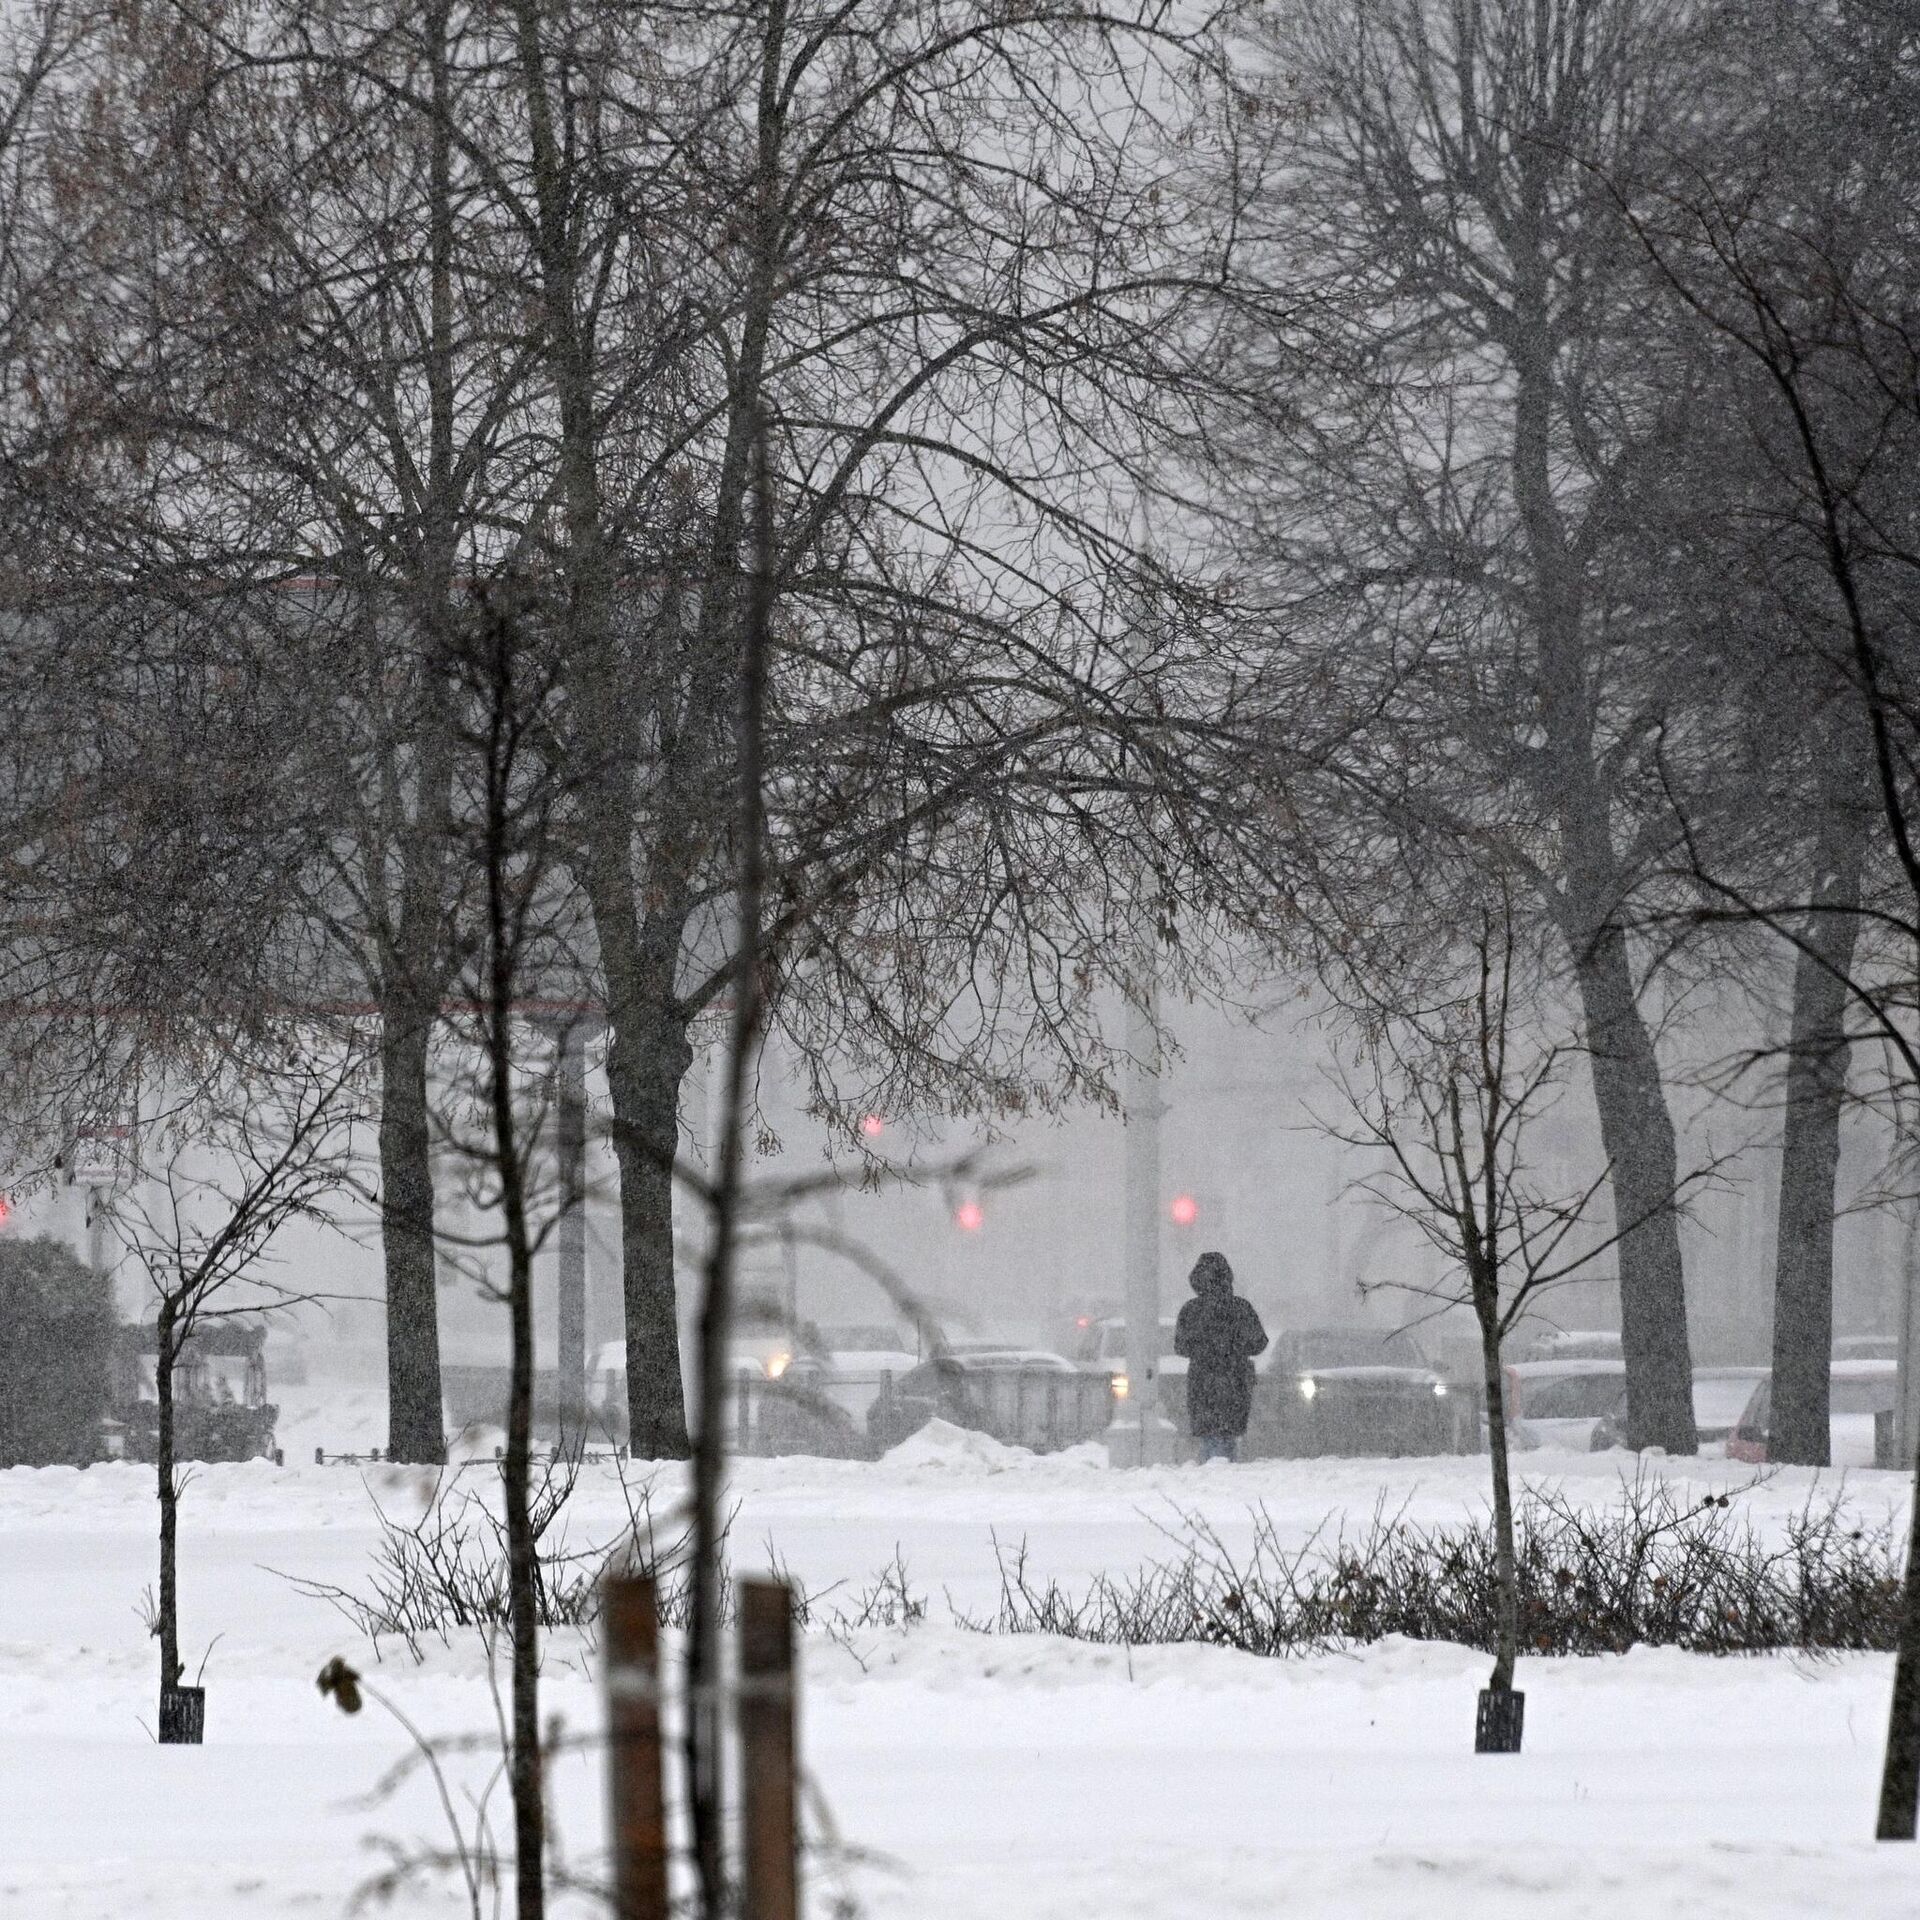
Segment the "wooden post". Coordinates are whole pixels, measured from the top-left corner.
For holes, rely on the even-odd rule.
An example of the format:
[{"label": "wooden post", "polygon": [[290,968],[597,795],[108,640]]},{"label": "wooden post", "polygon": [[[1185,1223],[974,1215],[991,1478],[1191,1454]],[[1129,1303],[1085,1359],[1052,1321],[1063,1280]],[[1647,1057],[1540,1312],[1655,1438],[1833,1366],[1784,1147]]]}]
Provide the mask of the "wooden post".
[{"label": "wooden post", "polygon": [[790,1590],[783,1582],[743,1580],[739,1586],[741,1783],[744,1836],[743,1920],[797,1920],[797,1802],[793,1616]]},{"label": "wooden post", "polygon": [[737,1396],[736,1419],[736,1452],[742,1456],[752,1452],[753,1393],[756,1376],[753,1370],[744,1367],[738,1370],[736,1381]]},{"label": "wooden post", "polygon": [[615,1908],[617,1920],[668,1920],[668,1852],[664,1804],[656,1594],[651,1578],[615,1578],[608,1582],[604,1615]]}]

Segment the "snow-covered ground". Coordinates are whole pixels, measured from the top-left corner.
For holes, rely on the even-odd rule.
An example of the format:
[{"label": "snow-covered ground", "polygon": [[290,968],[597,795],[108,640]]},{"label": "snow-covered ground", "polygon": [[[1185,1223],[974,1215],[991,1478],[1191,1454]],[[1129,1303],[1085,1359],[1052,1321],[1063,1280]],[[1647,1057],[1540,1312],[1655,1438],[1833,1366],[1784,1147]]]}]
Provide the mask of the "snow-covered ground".
[{"label": "snow-covered ground", "polygon": [[[966,1632],[948,1609],[987,1611],[998,1589],[993,1542],[1026,1542],[1036,1571],[1070,1580],[1163,1554],[1176,1505],[1243,1539],[1254,1503],[1296,1537],[1341,1514],[1363,1523],[1381,1499],[1432,1520],[1482,1504],[1484,1461],[1312,1462],[1114,1473],[1083,1455],[1038,1461],[979,1444],[931,1439],[878,1466],[789,1460],[739,1463],[735,1550],[745,1565],[774,1553],[812,1588],[863,1584],[898,1552],[931,1610],[923,1626],[806,1646],[802,1737],[808,1766],[848,1848],[851,1890],[875,1920],[1125,1920],[1132,1915],[1521,1916],[1905,1916],[1920,1910],[1920,1855],[1869,1838],[1890,1664],[1882,1658],[1714,1660],[1652,1650],[1610,1660],[1524,1662],[1528,1751],[1516,1758],[1474,1758],[1470,1722],[1486,1661],[1463,1649],[1392,1642],[1353,1656],[1270,1662],[1205,1647],[1109,1649]],[[487,1736],[494,1719],[484,1655],[471,1644],[375,1663],[338,1616],[287,1576],[358,1584],[375,1537],[371,1495],[410,1515],[422,1483],[407,1470],[311,1465],[318,1416],[289,1408],[288,1464],[198,1469],[183,1508],[182,1621],[191,1666],[207,1654],[208,1741],[200,1750],[151,1743],[155,1657],[137,1614],[154,1558],[150,1474],[132,1467],[0,1473],[0,1916],[13,1920],[159,1915],[175,1920],[338,1913],[382,1865],[381,1845],[440,1847],[446,1836],[429,1783],[416,1776],[383,1801],[368,1797],[408,1743],[380,1710],[344,1719],[311,1684],[326,1657],[346,1653],[429,1734]],[[597,1764],[583,1751],[558,1766],[553,1801],[566,1860],[587,1868],[600,1839]],[[547,1677],[552,1710],[583,1736],[598,1726],[599,1702],[577,1645],[557,1639]],[[1616,1492],[1616,1461],[1536,1453],[1523,1466],[1601,1502]],[[620,1494],[601,1470],[578,1493],[580,1537],[611,1528]],[[394,1912],[464,1913],[456,1880],[442,1875],[403,1894]],[[1746,1498],[1767,1521],[1805,1500],[1809,1475],[1785,1474]],[[1904,1500],[1896,1477],[1855,1474],[1849,1496],[1876,1518]],[[1745,1485],[1748,1470],[1700,1465],[1689,1476],[1712,1487]],[[662,1477],[655,1507],[670,1508],[678,1482]],[[480,1780],[482,1754],[455,1773]]]}]

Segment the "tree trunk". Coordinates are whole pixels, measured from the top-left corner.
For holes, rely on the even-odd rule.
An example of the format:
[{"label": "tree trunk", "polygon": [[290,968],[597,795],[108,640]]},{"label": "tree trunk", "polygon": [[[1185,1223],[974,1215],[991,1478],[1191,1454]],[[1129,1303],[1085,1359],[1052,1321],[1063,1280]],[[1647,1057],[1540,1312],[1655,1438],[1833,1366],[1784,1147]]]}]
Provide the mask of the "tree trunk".
[{"label": "tree trunk", "polygon": [[530,1509],[531,1435],[534,1366],[533,1233],[529,1215],[528,1158],[521,1145],[516,1105],[515,1016],[527,985],[525,901],[544,876],[524,859],[522,849],[543,843],[551,820],[530,810],[545,795],[525,779],[522,751],[525,721],[516,630],[507,620],[498,620],[488,635],[492,651],[486,735],[484,868],[486,910],[484,1031],[494,1173],[507,1255],[510,1361],[506,1443],[502,1471],[507,1554],[511,1678],[507,1769],[515,1838],[515,1920],[544,1920],[544,1762],[539,1723],[539,1646],[537,1542]]},{"label": "tree trunk", "polygon": [[157,1624],[160,1642],[161,1690],[179,1686],[181,1675],[177,1611],[177,1510],[178,1486],[175,1469],[175,1415],[173,1389],[177,1318],[173,1300],[162,1299],[156,1324],[156,1385],[157,1407],[156,1460],[160,1516]]},{"label": "tree trunk", "polygon": [[437,1282],[428,1072],[432,1011],[403,991],[389,994],[384,1011],[381,1045],[382,1088],[379,1133],[382,1238],[386,1286],[390,1458],[437,1465],[446,1459],[437,1315]]},{"label": "tree trunk", "polygon": [[1623,1355],[1626,1361],[1630,1444],[1690,1455],[1697,1449],[1682,1260],[1675,1203],[1678,1185],[1676,1144],[1652,1041],[1639,1009],[1621,914],[1627,891],[1613,839],[1611,790],[1595,740],[1597,696],[1587,640],[1586,585],[1554,491],[1554,411],[1557,401],[1549,273],[1540,252],[1520,250],[1512,353],[1516,382],[1512,467],[1514,495],[1528,546],[1540,709],[1547,742],[1540,775],[1542,797],[1557,821],[1562,847],[1561,894],[1554,904],[1575,966],[1617,1224]]},{"label": "tree trunk", "polygon": [[[508,1266],[510,1377],[503,1473],[503,1503],[507,1542],[511,1670],[508,1776],[515,1835],[515,1920],[544,1920],[544,1762],[539,1723],[539,1646],[537,1544],[530,1508],[533,1379],[532,1244],[527,1205],[525,1161],[520,1151],[515,1120],[511,1026],[514,985],[511,961],[497,959],[488,1026],[490,1097]],[[490,888],[496,954],[507,950],[499,901],[504,891],[496,873]],[[506,840],[498,828],[492,838],[496,851]]]},{"label": "tree trunk", "polygon": [[1602,1139],[1611,1167],[1611,1187],[1617,1232],[1622,1348],[1627,1374],[1629,1446],[1659,1446],[1672,1454],[1691,1454],[1698,1449],[1692,1402],[1692,1369],[1677,1215],[1678,1165],[1673,1124],[1664,1099],[1654,1047],[1635,997],[1625,933],[1616,925],[1604,924],[1574,953]]},{"label": "tree trunk", "polygon": [[[602,520],[594,326],[580,295],[581,266],[567,151],[556,130],[540,0],[519,0],[514,10],[534,194],[539,281],[559,427],[557,455],[567,518],[571,669],[580,727],[576,765],[583,806],[584,884],[595,926],[608,1002],[608,1075],[620,1193],[622,1272],[631,1452],[639,1458],[682,1459],[690,1454],[678,1338],[672,1229],[673,1168],[678,1148],[678,1089],[691,1057],[674,991],[684,913],[649,913],[643,930],[633,872],[635,740],[648,735],[614,637],[614,569]],[[663,833],[649,851],[649,885],[677,893],[681,874]]]},{"label": "tree trunk", "polygon": [[1497,1292],[1476,1285],[1474,1302],[1480,1327],[1493,1499],[1497,1585],[1496,1660],[1488,1685],[1496,1691],[1508,1691],[1512,1688],[1517,1658],[1519,1627],[1518,1582]]},{"label": "tree trunk", "polygon": [[531,1259],[522,1208],[510,1200],[508,1214],[511,1367],[503,1494],[508,1545],[511,1655],[511,1734],[510,1781],[515,1833],[517,1920],[541,1920],[544,1912],[544,1785],[539,1723],[539,1668],[535,1542],[530,1515],[531,1433],[533,1370]]},{"label": "tree trunk", "polygon": [[1857,777],[1841,753],[1827,755],[1823,812],[1809,897],[1814,904],[1795,963],[1785,1094],[1775,1275],[1769,1459],[1796,1464],[1829,1465],[1835,1198],[1848,1061],[1845,1027],[1849,972],[1859,931],[1857,913],[1868,823]]},{"label": "tree trunk", "polygon": [[438,1336],[434,1193],[428,1102],[429,1054],[442,983],[443,899],[449,835],[453,760],[447,671],[452,649],[460,484],[455,469],[456,392],[453,273],[455,246],[449,0],[432,0],[425,12],[433,104],[429,120],[429,292],[427,488],[421,511],[425,567],[418,590],[417,629],[423,690],[417,717],[417,788],[412,819],[399,819],[401,872],[396,921],[389,928],[382,968],[381,1214],[386,1278],[390,1458],[439,1465],[446,1457]]},{"label": "tree trunk", "polygon": [[609,964],[611,1043],[608,1056],[608,1081],[619,1177],[623,1299],[627,1365],[630,1451],[636,1459],[685,1459],[690,1451],[684,1383],[680,1352],[673,1224],[673,1168],[679,1145],[678,1092],[693,1057],[679,1013],[654,981],[653,993],[615,986],[615,969]]},{"label": "tree trunk", "polygon": [[1888,1731],[1877,1817],[1876,1839],[1913,1841],[1920,1802],[1920,1455],[1914,1459],[1913,1491]]},{"label": "tree trunk", "polygon": [[556,1232],[557,1408],[562,1444],[571,1448],[585,1445],[587,1423],[586,1380],[586,1249],[585,1172],[586,1128],[585,1035],[578,1021],[569,1021],[557,1036],[556,1153],[562,1210]]},{"label": "tree trunk", "polygon": [[609,747],[589,772],[581,880],[590,906],[605,985],[608,1040],[606,1067],[619,1192],[621,1265],[630,1452],[635,1459],[686,1459],[691,1450],[679,1335],[673,1215],[674,1169],[679,1150],[679,1090],[694,1057],[687,1038],[687,1014],[677,998],[678,967],[686,920],[683,890],[667,877],[677,869],[661,834],[651,852],[656,890],[668,896],[642,919],[633,873],[630,786]]}]

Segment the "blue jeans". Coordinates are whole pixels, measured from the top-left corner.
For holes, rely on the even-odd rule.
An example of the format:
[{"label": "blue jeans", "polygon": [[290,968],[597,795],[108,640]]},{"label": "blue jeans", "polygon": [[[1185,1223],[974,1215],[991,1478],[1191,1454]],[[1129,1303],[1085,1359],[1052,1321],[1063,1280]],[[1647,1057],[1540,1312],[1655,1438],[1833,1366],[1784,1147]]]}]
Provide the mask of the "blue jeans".
[{"label": "blue jeans", "polygon": [[1198,1460],[1203,1464],[1215,1459],[1221,1459],[1231,1463],[1237,1461],[1238,1436],[1223,1434],[1205,1434],[1196,1436],[1199,1449]]}]

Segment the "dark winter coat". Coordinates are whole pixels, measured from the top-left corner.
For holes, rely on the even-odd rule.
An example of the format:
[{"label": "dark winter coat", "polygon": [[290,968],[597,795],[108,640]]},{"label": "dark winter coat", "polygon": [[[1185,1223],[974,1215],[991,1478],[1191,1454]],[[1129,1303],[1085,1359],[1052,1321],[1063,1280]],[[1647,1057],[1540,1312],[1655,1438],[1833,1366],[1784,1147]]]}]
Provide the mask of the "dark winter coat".
[{"label": "dark winter coat", "polygon": [[1251,1303],[1233,1293],[1230,1271],[1222,1259],[1216,1267],[1198,1266],[1192,1280],[1196,1296],[1182,1306],[1175,1324],[1174,1353],[1188,1358],[1187,1397],[1190,1432],[1197,1436],[1241,1436],[1249,1424],[1254,1373],[1252,1361],[1268,1344],[1268,1335]]}]

